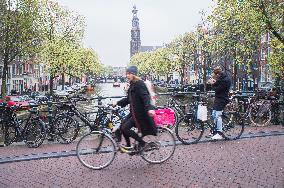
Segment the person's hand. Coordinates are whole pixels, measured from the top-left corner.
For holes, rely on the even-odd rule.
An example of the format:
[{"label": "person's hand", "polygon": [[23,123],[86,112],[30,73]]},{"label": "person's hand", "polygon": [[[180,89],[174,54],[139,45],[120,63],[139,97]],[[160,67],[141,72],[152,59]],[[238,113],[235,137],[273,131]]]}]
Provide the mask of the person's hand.
[{"label": "person's hand", "polygon": [[209,80],[208,79],[208,83],[212,85],[213,84],[217,81],[216,80],[212,78]]},{"label": "person's hand", "polygon": [[155,111],[153,110],[149,110],[148,113],[149,116],[152,117],[155,115]]},{"label": "person's hand", "polygon": [[112,105],[113,107],[117,106],[117,102],[115,101],[113,101]]}]

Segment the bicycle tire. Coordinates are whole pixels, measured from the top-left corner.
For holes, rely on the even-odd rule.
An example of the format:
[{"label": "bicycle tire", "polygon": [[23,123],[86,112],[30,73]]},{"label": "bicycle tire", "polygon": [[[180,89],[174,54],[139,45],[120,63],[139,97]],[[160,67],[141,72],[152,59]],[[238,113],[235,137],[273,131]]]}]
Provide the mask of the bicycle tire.
[{"label": "bicycle tire", "polygon": [[[260,109],[256,109],[254,107],[256,106],[252,106],[249,110],[249,119],[252,125],[255,126],[268,126],[270,123],[272,118],[272,114],[270,109],[268,108],[270,107],[267,107],[259,106],[264,108],[260,108],[264,111],[260,113],[262,114],[258,114]],[[262,122],[260,122],[256,121],[259,120]],[[265,120],[263,121],[261,120]],[[254,114],[255,113],[257,114]]]},{"label": "bicycle tire", "polygon": [[67,115],[59,115],[55,120],[53,123],[53,124],[55,131],[56,137],[58,142],[64,144],[68,144],[74,141],[77,137],[80,129],[78,121],[77,121],[73,118]]},{"label": "bicycle tire", "polygon": [[175,121],[173,125],[169,125],[168,128],[172,129],[171,130],[175,129],[176,125],[177,125],[180,118],[179,117],[178,112],[177,114],[176,110],[174,110],[174,115]]},{"label": "bicycle tire", "polygon": [[[158,164],[162,163],[166,161],[172,157],[175,151],[176,144],[175,140],[174,135],[170,129],[165,127],[158,127],[157,134],[157,136],[151,136],[150,141],[146,141],[147,143],[143,150],[141,152],[141,157],[146,161],[152,164]],[[162,152],[167,149],[165,155],[161,155],[161,151]],[[158,153],[158,159],[156,159],[156,153]]]},{"label": "bicycle tire", "polygon": [[235,140],[240,138],[244,131],[245,124],[240,115],[236,112],[226,112],[228,113],[224,115],[224,114],[222,115],[223,127],[223,132],[222,132],[225,139],[230,140]]},{"label": "bicycle tire", "polygon": [[[94,131],[92,132],[87,134],[80,138],[79,142],[77,143],[76,150],[77,157],[82,164],[86,167],[91,169],[98,170],[105,168],[111,164],[115,157],[117,152],[116,147],[115,141],[108,135],[102,132],[98,131]],[[100,162],[103,164],[96,164],[95,160],[106,160],[106,162]],[[107,160],[107,158],[108,153],[109,154],[109,158]],[[98,156],[98,155],[102,154],[102,156]],[[98,144],[95,142],[99,142]]]},{"label": "bicycle tire", "polygon": [[193,118],[184,117],[182,118],[181,118],[175,128],[175,132],[178,139],[180,141],[184,144],[186,145],[193,144],[197,143],[201,138],[204,132],[204,127],[201,122],[195,121],[194,122]]},{"label": "bicycle tire", "polygon": [[14,126],[10,126],[12,125],[9,123],[5,123],[2,125],[4,136],[4,144],[7,146],[12,144],[15,140],[17,135],[16,134],[16,130]]},{"label": "bicycle tire", "polygon": [[43,121],[39,119],[33,119],[27,123],[26,128],[24,131],[24,141],[27,146],[31,148],[36,148],[40,146],[42,144],[46,137],[46,134],[45,125]]}]

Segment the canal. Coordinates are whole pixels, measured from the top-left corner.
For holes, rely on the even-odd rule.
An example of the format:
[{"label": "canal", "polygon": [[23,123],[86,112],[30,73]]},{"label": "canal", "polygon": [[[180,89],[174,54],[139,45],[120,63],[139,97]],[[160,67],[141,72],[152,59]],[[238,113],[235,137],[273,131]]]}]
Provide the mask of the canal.
[{"label": "canal", "polygon": [[[90,98],[99,96],[108,97],[126,96],[126,92],[124,90],[125,85],[126,87],[126,83],[120,83],[120,87],[113,87],[113,84],[111,83],[99,83],[101,84],[97,84],[93,91],[89,92],[86,93],[86,96]],[[157,95],[157,101],[156,105],[159,106],[163,106],[167,103],[165,102],[171,97],[168,95]],[[84,103],[84,108],[87,112],[88,111],[94,108],[93,105],[94,107],[97,103],[98,102],[94,100],[92,101],[88,101],[88,103]],[[117,101],[121,99],[122,98],[110,98],[103,101],[106,105],[108,103],[112,103],[112,101]],[[156,95],[157,94],[166,92],[166,89],[164,88],[155,88]],[[179,98],[182,102],[187,103],[189,102],[189,98],[187,97],[176,97]]]}]

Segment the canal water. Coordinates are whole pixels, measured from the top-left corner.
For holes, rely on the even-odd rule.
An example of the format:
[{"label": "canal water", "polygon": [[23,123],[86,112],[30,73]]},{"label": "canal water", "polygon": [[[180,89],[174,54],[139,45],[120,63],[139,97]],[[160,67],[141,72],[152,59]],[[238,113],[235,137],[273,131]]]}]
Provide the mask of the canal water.
[{"label": "canal water", "polygon": [[[90,98],[100,96],[106,97],[110,97],[109,99],[103,100],[103,103],[108,104],[108,103],[112,103],[113,101],[117,101],[121,99],[122,97],[126,96],[126,92],[124,90],[126,83],[120,83],[120,87],[113,87],[113,84],[111,83],[99,83],[101,84],[97,84],[93,91],[88,92],[87,91],[86,96]],[[96,105],[97,105],[97,101],[96,100],[90,101],[83,103],[82,109],[86,111],[90,111],[94,110]],[[168,95],[157,95],[157,100],[156,105],[159,106],[164,106],[167,102],[167,100],[171,97]],[[156,94],[166,92],[166,90],[165,89],[157,88],[156,89]],[[182,97],[180,98],[184,103],[188,103],[188,98],[184,98]],[[121,98],[110,98],[113,97],[119,97],[117,96],[121,96]]]},{"label": "canal water", "polygon": [[123,88],[126,86],[126,83],[120,83],[120,87],[113,87],[113,83],[99,83],[101,84],[96,84],[96,88],[95,86],[94,91],[89,93],[90,94],[94,96],[100,95],[101,96],[109,97],[118,96],[125,96],[126,94]]}]

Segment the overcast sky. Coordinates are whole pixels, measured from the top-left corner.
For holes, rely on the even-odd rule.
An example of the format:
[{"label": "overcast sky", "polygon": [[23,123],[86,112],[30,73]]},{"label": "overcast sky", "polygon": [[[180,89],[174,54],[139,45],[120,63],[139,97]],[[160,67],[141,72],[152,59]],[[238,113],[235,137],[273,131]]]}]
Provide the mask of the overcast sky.
[{"label": "overcast sky", "polygon": [[87,26],[84,41],[84,45],[87,47],[92,47],[98,54],[103,64],[115,66],[126,66],[130,58],[130,37],[132,14],[133,5],[136,5],[138,12],[138,17],[140,21],[141,45],[158,46],[169,42],[179,35],[189,31],[193,31],[197,25],[201,21],[201,17],[199,11],[204,10],[208,12],[211,10],[212,0],[55,0],[69,9],[77,12],[85,17]]}]

